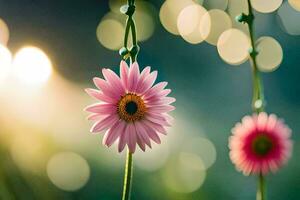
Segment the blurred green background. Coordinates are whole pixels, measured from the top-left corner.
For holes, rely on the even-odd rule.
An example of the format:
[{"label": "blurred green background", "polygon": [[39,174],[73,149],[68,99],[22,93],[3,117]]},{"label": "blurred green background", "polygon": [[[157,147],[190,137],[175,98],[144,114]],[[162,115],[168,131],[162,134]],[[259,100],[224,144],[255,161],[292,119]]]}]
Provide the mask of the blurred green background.
[{"label": "blurred green background", "polygon": [[[37,89],[9,82],[1,87],[0,114],[1,153],[0,168],[0,191],[1,199],[50,199],[111,200],[120,199],[123,181],[125,153],[118,154],[115,146],[109,149],[101,145],[102,134],[94,135],[89,133],[90,123],[84,118],[88,115],[82,111],[84,107],[95,101],[86,95],[83,89],[92,86],[93,76],[101,76],[101,67],[108,67],[117,72],[120,59],[117,51],[109,50],[99,43],[96,36],[96,29],[101,20],[110,10],[108,0],[63,0],[59,1],[41,0],[0,0],[0,17],[6,21],[10,31],[10,39],[7,47],[14,53],[20,48],[27,45],[34,45],[44,50],[52,61],[54,71],[46,84]],[[227,143],[232,126],[246,114],[251,114],[252,77],[248,61],[237,68],[224,63],[219,56],[215,47],[204,43],[193,45],[166,31],[161,24],[158,16],[163,0],[153,0],[151,10],[154,17],[154,32],[150,38],[140,43],[141,50],[138,59],[141,67],[150,65],[154,69],[159,71],[159,81],[166,80],[173,91],[171,95],[177,98],[176,106],[174,127],[170,128],[168,136],[163,138],[162,144],[145,153],[137,152],[134,156],[134,175],[132,193],[132,199],[139,200],[235,200],[248,200],[255,199],[256,177],[245,177],[235,170],[229,159]],[[300,154],[299,141],[300,121],[300,83],[300,36],[289,35],[284,30],[276,12],[271,14],[261,14],[255,12],[257,37],[267,35],[276,38],[282,46],[284,53],[284,58],[281,65],[275,72],[263,74],[268,113],[274,113],[283,118],[293,131],[294,148],[293,155],[287,166],[283,167],[278,173],[267,177],[269,200],[300,200],[300,162],[297,161]],[[293,23],[299,28],[299,23],[296,19]]]}]

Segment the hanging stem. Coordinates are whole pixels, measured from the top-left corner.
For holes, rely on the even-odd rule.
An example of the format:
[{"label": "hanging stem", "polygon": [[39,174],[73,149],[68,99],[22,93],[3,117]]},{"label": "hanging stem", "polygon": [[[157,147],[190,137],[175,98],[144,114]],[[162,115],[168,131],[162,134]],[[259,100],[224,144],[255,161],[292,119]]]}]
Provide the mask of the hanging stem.
[{"label": "hanging stem", "polygon": [[[126,23],[126,26],[124,40],[124,47],[120,50],[122,55],[125,60],[129,57],[130,57],[130,62],[132,63],[136,61],[139,50],[139,48],[137,44],[137,36],[135,24],[133,17],[135,10],[135,0],[128,0],[126,6],[124,7],[125,9],[124,13],[128,16]],[[127,155],[125,169],[124,182],[122,200],[130,200],[131,192],[132,179],[133,169],[133,158],[132,153],[131,153],[128,148],[127,153]],[[128,44],[129,33],[131,30],[131,34],[133,46],[132,46],[129,51]]]},{"label": "hanging stem", "polygon": [[257,200],[266,200],[266,196],[265,191],[266,191],[265,184],[265,179],[263,175],[261,174],[260,173],[259,178],[257,192]]},{"label": "hanging stem", "polygon": [[252,7],[251,2],[250,0],[246,0],[248,1],[248,5],[249,13],[247,17],[246,22],[248,25],[251,43],[250,56],[250,62],[252,67],[253,79],[253,92],[252,107],[254,112],[258,113],[263,111],[265,102],[264,101],[264,97],[263,84],[261,78],[260,73],[257,66],[256,57],[258,53],[256,50],[255,44],[254,31],[254,16]]},{"label": "hanging stem", "polygon": [[128,149],[127,154],[125,170],[124,181],[123,191],[122,200],[130,200],[132,180],[133,163],[132,158],[132,154]]},{"label": "hanging stem", "polygon": [[[254,17],[252,5],[250,0],[247,0],[248,4],[248,15],[243,15],[244,19],[243,19],[248,25],[251,43],[250,58],[250,63],[252,68],[253,84],[253,95],[252,104],[253,112],[259,113],[264,111],[264,97],[263,84],[260,73],[257,66],[256,57],[259,54],[256,50],[255,44],[254,29]],[[260,173],[258,178],[257,199],[258,200],[266,200],[266,198],[265,177]]]},{"label": "hanging stem", "polygon": [[[133,17],[135,10],[135,0],[128,0],[128,4],[125,6],[123,11],[128,17],[126,23],[125,33],[124,42],[124,47],[121,49],[125,49],[125,55],[122,55],[125,60],[129,57],[130,57],[131,61],[131,63],[135,62],[139,51],[139,48],[137,44],[137,37],[135,21],[134,21]],[[129,51],[128,43],[129,33],[131,31],[132,42],[132,46]]]}]

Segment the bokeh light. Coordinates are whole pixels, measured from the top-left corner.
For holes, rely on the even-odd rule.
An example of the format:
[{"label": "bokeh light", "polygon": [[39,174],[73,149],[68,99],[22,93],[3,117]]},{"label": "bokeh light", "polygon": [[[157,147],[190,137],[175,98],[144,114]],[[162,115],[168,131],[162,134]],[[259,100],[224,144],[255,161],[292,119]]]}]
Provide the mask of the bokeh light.
[{"label": "bokeh light", "polygon": [[120,7],[126,4],[127,3],[126,0],[109,0],[108,3],[110,10],[115,13],[119,14],[120,12]]},{"label": "bokeh light", "polygon": [[209,9],[208,10],[212,9],[216,9],[225,10],[227,9],[228,3],[229,0],[205,0],[204,3],[205,8]]},{"label": "bokeh light", "polygon": [[31,85],[39,85],[42,83],[46,82],[49,78],[52,72],[52,65],[50,60],[46,54],[40,49],[36,47],[24,47],[17,52],[13,60],[13,68],[14,72],[19,80],[23,83]]},{"label": "bokeh light", "polygon": [[138,1],[137,0],[136,5],[138,8],[135,13],[134,18],[136,23],[137,31],[137,37],[138,41],[144,41],[148,39],[153,35],[155,28],[156,23],[155,20],[157,13],[156,9],[155,8],[150,2],[144,1]]},{"label": "bokeh light", "polygon": [[207,13],[206,9],[201,6],[202,5],[195,4],[193,5],[188,6],[181,11],[178,17],[177,25],[178,29],[178,30],[183,39],[190,43],[195,44],[199,43],[203,41],[200,30],[200,23],[203,16]]},{"label": "bokeh light", "polygon": [[204,1],[205,0],[193,0],[194,2],[198,4],[203,5]]},{"label": "bokeh light", "polygon": [[7,25],[4,20],[3,21],[0,17],[0,44],[1,44],[5,46],[7,45],[9,38],[9,29]]},{"label": "bokeh light", "polygon": [[200,157],[202,161],[204,169],[208,169],[209,168],[215,163],[217,154],[216,151],[214,144],[209,140],[205,138],[201,137],[195,137],[191,138],[185,142],[183,151],[187,153],[194,154]]},{"label": "bokeh light", "polygon": [[282,6],[279,8],[278,13],[279,18],[283,28],[285,32],[291,35],[300,35],[300,27],[298,22],[300,21],[300,12],[299,12],[296,10],[286,1],[287,2],[284,2]]},{"label": "bokeh light", "polygon": [[13,137],[11,144],[10,152],[14,161],[18,166],[18,167],[31,173],[40,174],[44,173],[47,163],[49,158],[53,152],[53,145],[49,137],[36,130],[31,129],[26,127],[28,129],[18,127],[14,131],[14,133],[18,133]]},{"label": "bokeh light", "polygon": [[226,30],[231,28],[232,27],[232,23],[231,19],[226,12],[223,11],[218,9],[213,9],[209,11],[202,17],[202,19],[200,25],[201,34],[205,41],[213,45],[216,45],[221,34]]},{"label": "bokeh light", "polygon": [[218,52],[221,58],[226,62],[232,65],[239,65],[247,60],[249,56],[249,50],[251,46],[249,37],[243,32],[237,29],[230,29],[224,32],[223,32],[219,38],[217,45]]},{"label": "bokeh light", "polygon": [[55,155],[50,159],[47,165],[47,173],[49,178],[54,185],[63,190],[70,191],[75,191],[81,188],[88,182],[90,175],[90,169],[88,164],[86,160],[81,156],[75,153],[71,152],[63,152]]},{"label": "bokeh light", "polygon": [[8,76],[11,69],[12,57],[11,52],[4,46],[0,44],[0,83],[4,81],[7,76]]},{"label": "bokeh light", "polygon": [[164,182],[168,188],[176,192],[183,193],[190,193],[195,191],[201,187],[205,180],[206,174],[203,163],[201,159],[198,155],[184,152],[181,152],[175,157],[169,161],[162,176]]},{"label": "bokeh light", "polygon": [[300,1],[298,0],[288,0],[289,4],[296,10],[300,12]]},{"label": "bokeh light", "polygon": [[283,51],[280,44],[274,38],[270,37],[260,37],[256,42],[256,48],[258,52],[256,59],[258,67],[261,71],[267,72],[274,71],[281,64],[283,57]]},{"label": "bokeh light", "polygon": [[[126,16],[120,12],[120,7],[127,2],[120,0],[110,0],[109,4],[111,12],[107,13],[101,20],[97,28],[96,33],[98,41],[105,47],[111,50],[118,50],[123,47],[124,37],[126,22]],[[144,41],[150,38],[153,34],[155,29],[156,21],[156,10],[154,6],[150,2],[144,1],[137,1],[135,6],[139,8],[135,11],[134,17],[137,29],[137,41]],[[131,46],[132,40],[130,36],[129,38],[128,45]]]},{"label": "bokeh light", "polygon": [[164,163],[166,163],[170,153],[168,144],[158,145],[157,145],[153,143],[152,145],[152,149],[147,150],[149,151],[143,152],[139,151],[135,153],[135,162],[136,166],[143,170],[148,171],[154,171],[158,170],[166,164]]},{"label": "bokeh light", "polygon": [[191,0],[166,0],[162,5],[160,9],[160,13],[159,14],[160,20],[165,29],[171,33],[177,35],[179,35],[179,32],[177,26],[177,19],[179,15],[182,10],[183,9],[188,6],[191,5],[195,4],[195,2]]},{"label": "bokeh light", "polygon": [[252,6],[254,9],[260,12],[265,13],[269,13],[273,12],[278,9],[281,5],[283,1],[284,0],[270,0],[266,1],[260,0],[251,0]]},{"label": "bokeh light", "polygon": [[103,18],[99,24],[96,31],[96,34],[99,42],[105,47],[112,50],[116,50],[120,49],[123,45],[125,29],[124,24],[125,23],[121,21],[121,17],[116,14],[112,13],[107,13]]}]

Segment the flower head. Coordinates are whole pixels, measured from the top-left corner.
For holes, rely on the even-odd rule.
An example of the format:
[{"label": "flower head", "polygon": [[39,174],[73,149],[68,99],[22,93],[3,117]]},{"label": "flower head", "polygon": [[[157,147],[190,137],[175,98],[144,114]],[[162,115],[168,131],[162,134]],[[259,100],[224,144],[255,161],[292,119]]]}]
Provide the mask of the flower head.
[{"label": "flower head", "polygon": [[120,77],[112,71],[108,69],[101,70],[105,79],[97,78],[92,79],[99,90],[91,89],[86,89],[87,93],[101,102],[87,107],[86,111],[93,113],[87,118],[96,122],[91,128],[91,132],[96,133],[106,130],[103,140],[103,144],[109,147],[118,140],[118,149],[120,153],[127,145],[131,153],[135,152],[136,144],[145,152],[146,146],[151,147],[151,140],[157,143],[161,143],[159,134],[166,134],[165,126],[170,126],[170,122],[172,118],[168,113],[176,108],[171,105],[176,99],[166,96],[172,91],[169,89],[165,89],[167,82],[161,82],[154,85],[157,75],[157,71],[151,72],[151,68],[147,67],[140,73],[139,67],[137,62],[133,63],[129,68],[126,62],[122,61],[120,65]]},{"label": "flower head", "polygon": [[287,161],[291,154],[292,147],[292,143],[290,139],[291,134],[291,130],[285,125],[283,121],[277,118],[275,114],[268,115],[263,112],[252,116],[246,116],[243,118],[241,123],[237,123],[236,125],[232,130],[232,135],[229,140],[230,158],[238,170],[243,172],[246,175],[263,173],[261,174],[266,174],[270,171],[275,172]]}]

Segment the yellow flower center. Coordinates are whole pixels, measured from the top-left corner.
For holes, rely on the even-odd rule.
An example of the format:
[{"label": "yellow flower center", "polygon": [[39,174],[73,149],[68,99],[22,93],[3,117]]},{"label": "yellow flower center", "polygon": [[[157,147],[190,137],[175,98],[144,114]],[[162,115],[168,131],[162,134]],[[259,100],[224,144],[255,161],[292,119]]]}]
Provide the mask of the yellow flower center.
[{"label": "yellow flower center", "polygon": [[146,112],[146,107],[144,102],[142,98],[135,94],[129,93],[121,97],[118,103],[118,107],[117,109],[119,117],[124,120],[128,122],[133,122],[139,120],[143,118]]}]

